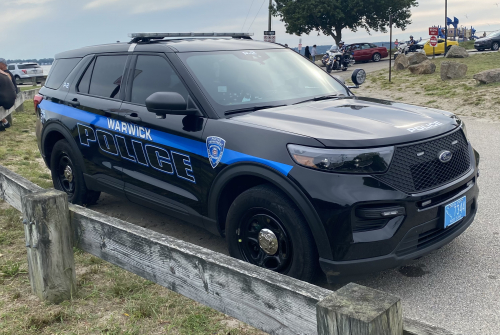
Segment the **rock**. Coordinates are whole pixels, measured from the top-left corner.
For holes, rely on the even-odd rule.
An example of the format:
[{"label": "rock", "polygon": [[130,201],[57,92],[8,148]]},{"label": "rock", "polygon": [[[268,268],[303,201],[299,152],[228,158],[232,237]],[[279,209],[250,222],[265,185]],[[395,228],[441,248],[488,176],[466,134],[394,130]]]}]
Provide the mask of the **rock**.
[{"label": "rock", "polygon": [[409,64],[408,58],[403,54],[399,54],[395,60],[394,65],[394,69],[397,71],[404,70],[408,68]]},{"label": "rock", "polygon": [[443,81],[453,79],[457,79],[464,78],[467,72],[468,66],[465,64],[454,62],[442,62],[441,66],[441,70],[440,74]]},{"label": "rock", "polygon": [[476,74],[472,77],[476,80],[481,84],[488,84],[498,82],[500,82],[500,68],[498,69],[487,70]]},{"label": "rock", "polygon": [[429,60],[427,60],[419,64],[409,66],[409,68],[408,68],[412,74],[430,74],[434,73],[436,69],[436,65],[432,62]]},{"label": "rock", "polygon": [[409,63],[410,66],[413,65],[419,64],[429,59],[427,57],[425,54],[419,52],[415,52],[413,53],[412,53],[407,56]]},{"label": "rock", "polygon": [[455,45],[453,45],[449,50],[446,55],[445,57],[448,58],[465,58],[469,57],[469,54],[465,48]]}]

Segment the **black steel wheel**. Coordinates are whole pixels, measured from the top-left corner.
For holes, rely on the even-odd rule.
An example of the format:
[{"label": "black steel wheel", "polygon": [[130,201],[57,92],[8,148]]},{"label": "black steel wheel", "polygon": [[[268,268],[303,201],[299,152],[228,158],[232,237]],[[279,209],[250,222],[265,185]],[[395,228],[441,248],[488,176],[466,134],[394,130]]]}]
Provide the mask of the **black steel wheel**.
[{"label": "black steel wheel", "polygon": [[226,220],[226,236],[229,252],[231,256],[264,268],[306,281],[313,280],[319,268],[317,248],[307,223],[302,214],[292,201],[278,189],[271,185],[265,184],[248,189],[236,197],[229,209]]},{"label": "black steel wheel", "polygon": [[75,152],[68,142],[65,140],[60,140],[53,147],[50,158],[50,165],[52,178],[55,189],[65,192],[68,196],[68,201],[75,204],[82,205],[91,205],[96,203],[100,195],[100,192],[87,189],[83,176],[83,161],[79,152]]}]

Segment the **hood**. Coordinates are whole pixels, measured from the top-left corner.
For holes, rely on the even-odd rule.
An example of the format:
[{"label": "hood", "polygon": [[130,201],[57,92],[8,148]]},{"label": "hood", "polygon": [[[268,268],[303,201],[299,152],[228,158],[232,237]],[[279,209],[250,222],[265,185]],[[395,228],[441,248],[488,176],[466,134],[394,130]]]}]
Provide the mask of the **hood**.
[{"label": "hood", "polygon": [[231,118],[233,122],[245,123],[265,127],[309,137],[315,138],[327,147],[336,147],[343,148],[384,146],[416,141],[435,136],[456,129],[459,125],[453,113],[418,106],[375,99],[356,97],[348,97],[275,108],[258,111],[244,115]]}]

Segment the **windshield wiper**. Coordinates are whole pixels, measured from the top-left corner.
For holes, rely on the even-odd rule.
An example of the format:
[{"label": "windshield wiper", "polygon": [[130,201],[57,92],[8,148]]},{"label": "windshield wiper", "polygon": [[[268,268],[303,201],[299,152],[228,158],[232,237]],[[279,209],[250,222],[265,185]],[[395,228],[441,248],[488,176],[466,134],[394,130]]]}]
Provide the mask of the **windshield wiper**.
[{"label": "windshield wiper", "polygon": [[337,98],[341,97],[341,95],[335,94],[329,94],[331,95],[327,95],[317,96],[313,98],[301,101],[294,104],[298,104],[313,101],[317,101],[331,99]]},{"label": "windshield wiper", "polygon": [[279,105],[275,105],[257,106],[251,107],[238,109],[230,110],[227,111],[223,114],[228,115],[240,113],[247,112],[259,111],[258,110],[273,108],[278,107],[287,106],[286,104],[283,104]]}]

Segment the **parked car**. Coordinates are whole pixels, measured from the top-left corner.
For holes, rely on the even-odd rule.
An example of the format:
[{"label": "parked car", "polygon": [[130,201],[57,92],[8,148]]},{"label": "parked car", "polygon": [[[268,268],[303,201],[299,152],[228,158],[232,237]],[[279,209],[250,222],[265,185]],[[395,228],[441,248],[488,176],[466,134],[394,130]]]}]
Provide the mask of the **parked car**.
[{"label": "parked car", "polygon": [[[91,205],[97,202],[101,192],[111,193],[201,227],[226,238],[230,256],[306,281],[314,280],[320,266],[330,281],[345,275],[366,273],[399,266],[441,247],[453,240],[470,226],[477,212],[479,155],[468,140],[464,122],[454,113],[395,102],[355,96],[347,86],[295,52],[276,44],[254,41],[245,33],[204,34],[134,33],[130,42],[87,47],[58,54],[46,82],[34,99],[37,120],[36,133],[40,152],[51,173],[55,189],[65,191],[71,203]],[[351,76],[355,85],[362,83],[367,74],[357,68]]]},{"label": "parked car", "polygon": [[[423,46],[424,51],[427,56],[432,56],[434,52],[435,55],[445,54],[445,39],[439,38],[438,43],[435,48],[435,52],[430,44],[430,40],[426,39],[421,41],[417,43],[419,46]],[[447,42],[446,51],[447,51],[454,45],[458,46],[460,44],[456,41],[448,40]]]},{"label": "parked car", "polygon": [[348,46],[350,51],[354,51],[354,59],[356,62],[363,61],[368,61],[372,60],[375,62],[377,62],[384,58],[388,57],[388,52],[386,47],[378,47],[377,45],[370,43],[355,43]]},{"label": "parked car", "polygon": [[[31,83],[33,77],[43,77],[43,69],[36,63],[17,63],[15,64],[9,64],[8,69],[14,76],[17,84],[26,83]],[[37,82],[41,82],[38,79]]]},{"label": "parked car", "polygon": [[486,36],[487,37],[477,39],[474,43],[474,47],[479,51],[483,51],[486,49],[490,49],[494,51],[498,51],[500,46],[500,31],[496,31]]}]

